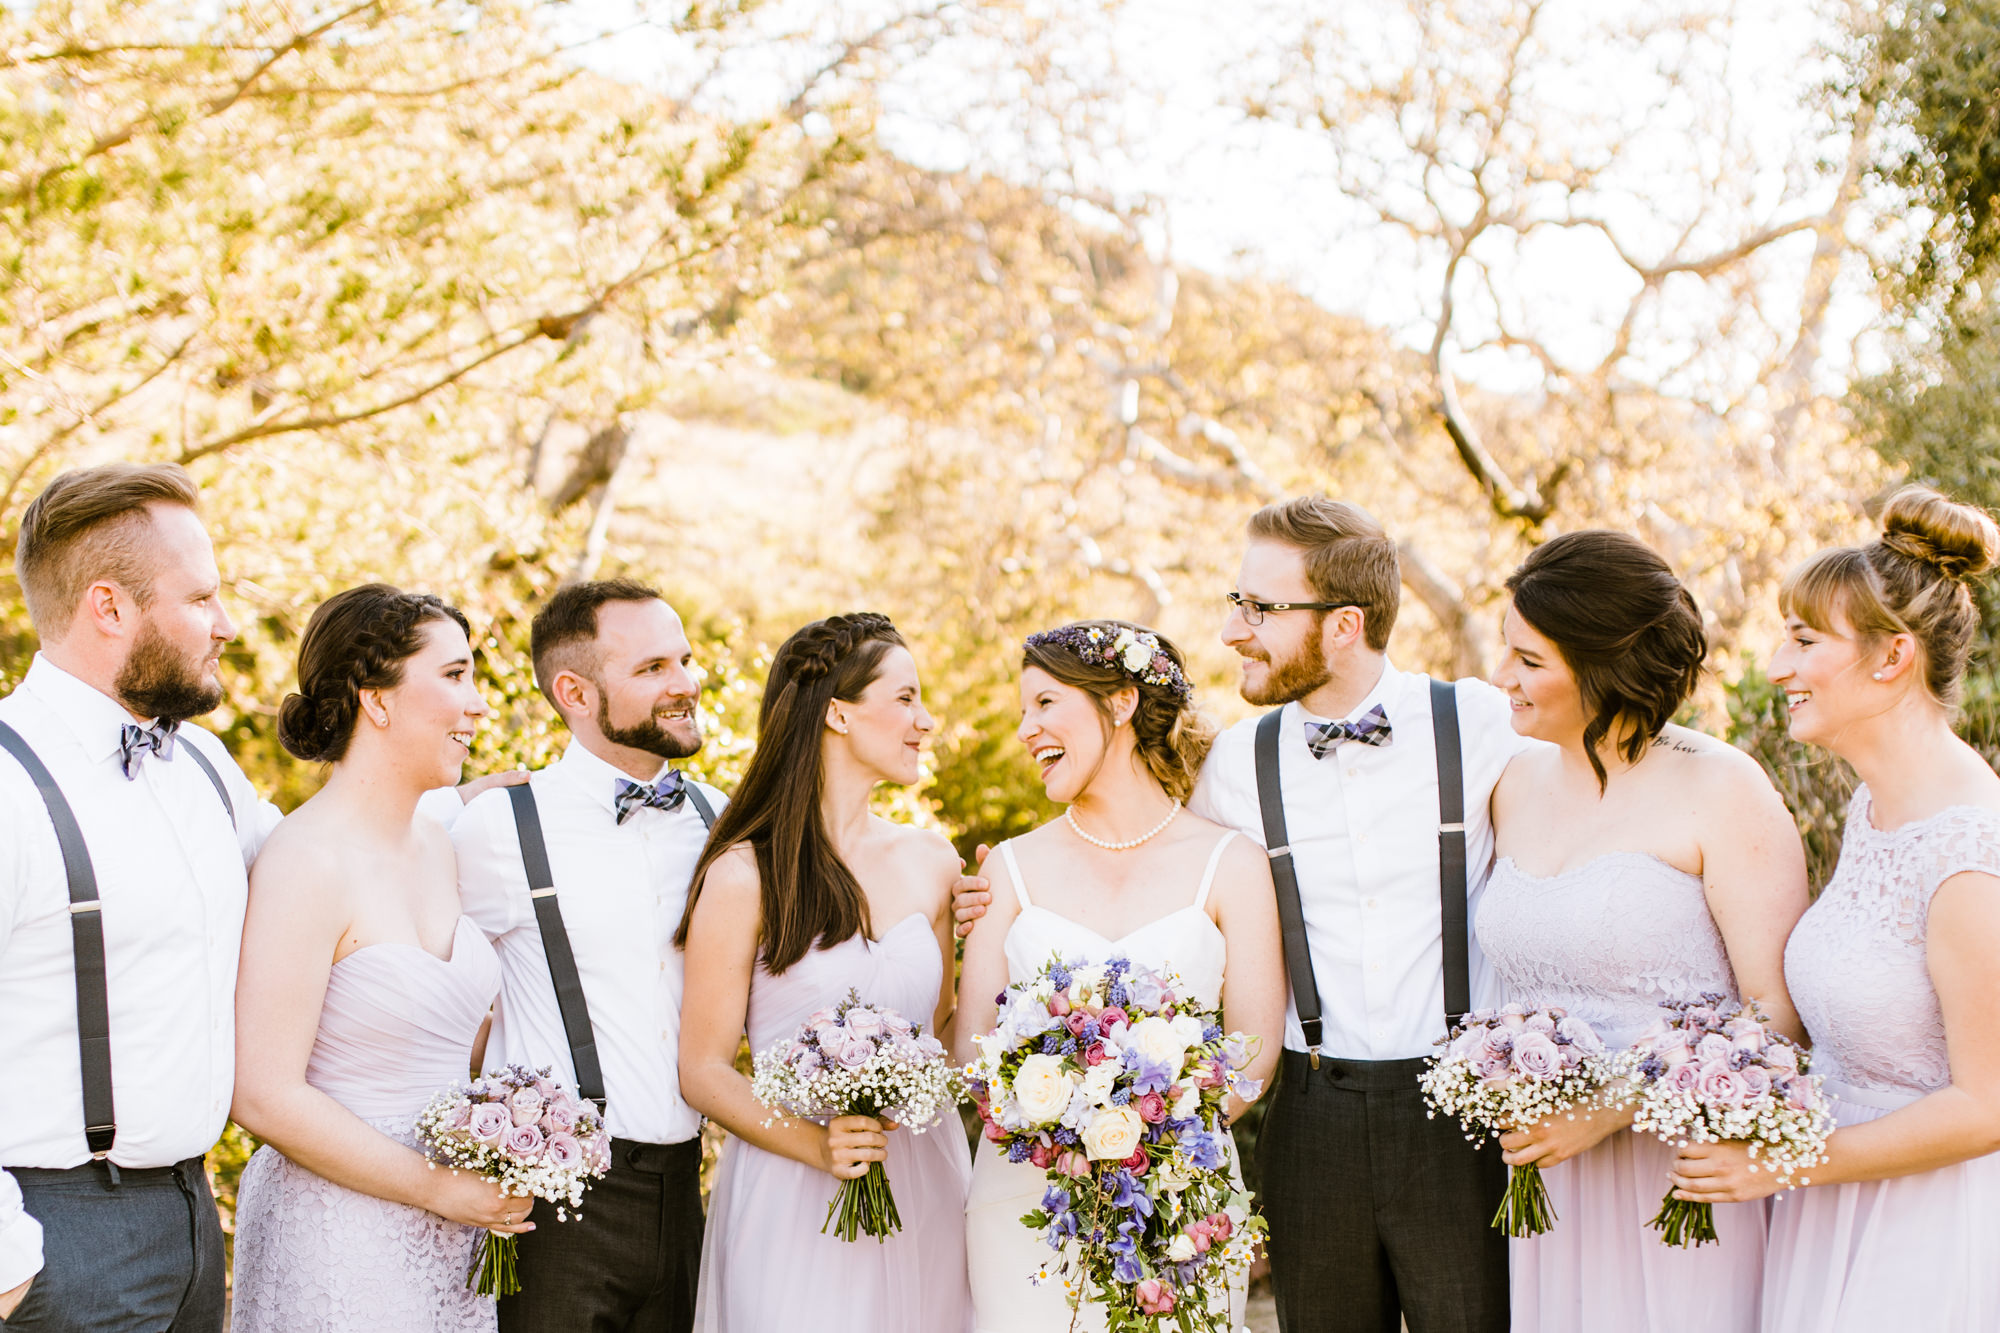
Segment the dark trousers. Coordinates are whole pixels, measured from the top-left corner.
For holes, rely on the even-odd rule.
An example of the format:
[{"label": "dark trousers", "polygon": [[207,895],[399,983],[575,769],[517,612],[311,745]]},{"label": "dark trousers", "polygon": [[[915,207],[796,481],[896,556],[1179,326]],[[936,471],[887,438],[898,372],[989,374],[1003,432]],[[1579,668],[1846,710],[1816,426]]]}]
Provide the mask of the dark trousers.
[{"label": "dark trousers", "polygon": [[168,1168],[119,1168],[116,1184],[105,1164],[94,1162],[68,1170],[12,1169],[28,1213],[42,1225],[44,1265],[15,1311],[0,1327],[44,1333],[223,1333],[225,1312],[224,1247],[219,1221],[201,1158],[192,1158]]},{"label": "dark trousers", "polygon": [[532,1215],[537,1229],[519,1238],[517,1269],[521,1292],[497,1302],[500,1333],[688,1333],[693,1328],[696,1287],[704,1222],[699,1183],[701,1152],[699,1139],[676,1145],[656,1145],[613,1139],[613,1166],[587,1190],[581,1214],[560,1222],[552,1205],[538,1202]]},{"label": "dark trousers", "polygon": [[1315,1072],[1302,1054],[1287,1050],[1282,1058],[1282,1076],[1263,1125],[1259,1159],[1279,1324],[1284,1333],[1396,1333],[1402,1319],[1412,1333],[1506,1333],[1509,1324],[1506,1240],[1489,1225],[1505,1186],[1504,1166],[1494,1145],[1477,1152],[1451,1118],[1429,1119],[1417,1081],[1423,1060],[1370,1062],[1322,1058]]}]

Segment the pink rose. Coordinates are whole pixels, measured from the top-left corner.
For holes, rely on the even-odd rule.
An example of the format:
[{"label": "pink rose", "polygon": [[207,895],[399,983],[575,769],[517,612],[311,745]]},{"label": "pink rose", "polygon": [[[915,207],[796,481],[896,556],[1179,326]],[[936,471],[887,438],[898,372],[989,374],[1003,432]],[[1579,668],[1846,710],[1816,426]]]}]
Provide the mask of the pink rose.
[{"label": "pink rose", "polygon": [[1766,1063],[1775,1069],[1795,1071],[1799,1068],[1799,1053],[1789,1044],[1782,1042],[1772,1042],[1765,1053]]},{"label": "pink rose", "polygon": [[1058,991],[1052,995],[1046,1005],[1051,1016],[1064,1017],[1071,1015],[1072,1007],[1066,992]]},{"label": "pink rose", "polygon": [[893,1033],[900,1035],[908,1035],[914,1032],[913,1025],[899,1014],[893,1011],[883,1011],[881,1016],[888,1029]]},{"label": "pink rose", "polygon": [[1511,1071],[1509,1058],[1513,1043],[1507,1034],[1497,1031],[1488,1031],[1482,1039],[1470,1058],[1474,1075],[1483,1081],[1488,1081],[1502,1077]]},{"label": "pink rose", "polygon": [[1772,1090],[1772,1081],[1770,1073],[1761,1067],[1751,1066],[1737,1072],[1737,1076],[1743,1087],[1743,1104],[1747,1105],[1767,1095]]},{"label": "pink rose", "polygon": [[1108,1057],[1102,1041],[1089,1044],[1083,1052],[1086,1065],[1095,1066]]},{"label": "pink rose", "polygon": [[1217,1242],[1226,1241],[1233,1232],[1235,1226],[1230,1216],[1224,1212],[1217,1212],[1203,1219]]},{"label": "pink rose", "polygon": [[514,1090],[508,1097],[506,1102],[513,1122],[517,1127],[534,1125],[540,1118],[545,1104],[541,1095],[531,1086]]},{"label": "pink rose", "polygon": [[1129,1157],[1122,1162],[1122,1166],[1135,1176],[1145,1175],[1150,1162],[1143,1146],[1135,1149]]},{"label": "pink rose", "polygon": [[850,1009],[846,1016],[845,1025],[850,1032],[872,1039],[886,1035],[887,1027],[878,1012],[866,1006]]},{"label": "pink rose", "polygon": [[1134,1294],[1144,1313],[1163,1316],[1172,1312],[1177,1304],[1173,1289],[1159,1278],[1147,1278],[1140,1281],[1135,1287]]},{"label": "pink rose", "polygon": [[1669,1071],[1662,1080],[1672,1093],[1687,1094],[1696,1092],[1700,1084],[1701,1067],[1690,1061],[1684,1061],[1672,1066]]},{"label": "pink rose", "polygon": [[532,1085],[545,1102],[553,1101],[563,1094],[560,1084],[546,1077],[538,1077]]},{"label": "pink rose", "polygon": [[1117,1006],[1106,1006],[1098,1016],[1101,1030],[1108,1030],[1115,1026],[1122,1025],[1129,1025],[1129,1017],[1123,1009]]},{"label": "pink rose", "polygon": [[866,1064],[875,1054],[875,1044],[866,1037],[850,1032],[842,1032],[830,1046],[828,1053],[845,1068],[858,1068]]},{"label": "pink rose", "polygon": [[985,1125],[982,1132],[989,1141],[998,1142],[1007,1137],[1007,1130],[996,1122],[988,1121]]},{"label": "pink rose", "polygon": [[1704,1066],[1697,1085],[1697,1093],[1706,1103],[1726,1107],[1743,1105],[1744,1084],[1736,1072],[1720,1064]]},{"label": "pink rose", "polygon": [[1558,1028],[1555,1019],[1544,1013],[1537,1012],[1528,1016],[1525,1020],[1525,1029],[1545,1034],[1553,1033]]},{"label": "pink rose", "polygon": [[1785,1102],[1788,1107],[1798,1112],[1808,1112],[1815,1109],[1814,1089],[1808,1077],[1800,1076],[1792,1079],[1785,1090]]},{"label": "pink rose", "polygon": [[1157,1091],[1150,1091],[1133,1100],[1131,1104],[1145,1122],[1158,1124],[1165,1119],[1167,1110],[1166,1102]]},{"label": "pink rose", "polygon": [[824,1026],[833,1026],[836,1022],[836,1015],[833,1008],[823,1008],[814,1012],[805,1019],[802,1026],[812,1028],[818,1028]]},{"label": "pink rose", "polygon": [[564,1170],[577,1170],[585,1164],[586,1154],[580,1142],[572,1134],[559,1132],[549,1135],[546,1141],[545,1164]]},{"label": "pink rose", "polygon": [[1690,1063],[1693,1057],[1689,1048],[1684,1042],[1677,1040],[1671,1044],[1664,1046],[1657,1051],[1658,1056],[1670,1070]]},{"label": "pink rose", "polygon": [[1512,1065],[1523,1074],[1533,1079],[1545,1079],[1553,1076],[1560,1070],[1562,1062],[1560,1049],[1541,1031],[1530,1027],[1515,1039],[1512,1054]]},{"label": "pink rose", "polygon": [[1088,1015],[1080,1012],[1070,1012],[1065,1019],[1065,1028],[1072,1036],[1081,1038],[1084,1032],[1091,1021]]},{"label": "pink rose", "polygon": [[459,1104],[447,1120],[447,1127],[453,1129],[464,1129],[469,1126],[474,1108],[470,1102]]},{"label": "pink rose", "polygon": [[1058,1173],[1073,1178],[1087,1177],[1092,1173],[1088,1156],[1074,1149],[1063,1149],[1054,1160],[1053,1167]]},{"label": "pink rose", "polygon": [[541,1131],[534,1124],[516,1126],[507,1131],[502,1141],[503,1148],[511,1156],[524,1161],[534,1159],[544,1147],[545,1139]]},{"label": "pink rose", "polygon": [[578,1118],[578,1108],[559,1101],[550,1105],[543,1117],[542,1124],[546,1132],[553,1134],[569,1134],[575,1130]]},{"label": "pink rose", "polygon": [[1580,1053],[1590,1055],[1602,1055],[1606,1048],[1601,1038],[1587,1022],[1574,1016],[1565,1016],[1556,1026],[1556,1031],[1570,1042],[1572,1047]]},{"label": "pink rose", "polygon": [[1726,1037],[1716,1033],[1710,1033],[1703,1036],[1695,1047],[1695,1055],[1703,1064],[1714,1064],[1727,1059],[1732,1051],[1732,1044]]},{"label": "pink rose", "polygon": [[1052,1144],[1037,1141],[1029,1149],[1029,1160],[1037,1169],[1046,1170],[1053,1164],[1057,1151]]},{"label": "pink rose", "polygon": [[474,1138],[482,1143],[497,1144],[512,1125],[512,1116],[504,1105],[494,1102],[484,1102],[473,1107],[467,1128]]}]

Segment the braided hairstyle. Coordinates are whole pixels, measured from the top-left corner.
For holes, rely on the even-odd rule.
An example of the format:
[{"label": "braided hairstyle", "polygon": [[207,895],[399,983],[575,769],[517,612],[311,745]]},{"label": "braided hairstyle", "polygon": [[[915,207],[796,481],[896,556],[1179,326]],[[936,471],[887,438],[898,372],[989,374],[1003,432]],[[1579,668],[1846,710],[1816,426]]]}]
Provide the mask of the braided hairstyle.
[{"label": "braided hairstyle", "polygon": [[470,636],[469,622],[462,612],[434,595],[405,592],[387,584],[371,583],[337,593],[314,611],[301,642],[297,667],[299,690],[286,696],[279,709],[278,737],[287,752],[307,762],[337,762],[345,755],[358,722],[362,689],[388,690],[401,683],[404,663],[424,647],[423,624],[450,619]]},{"label": "braided hairstyle", "polygon": [[[1587,757],[1603,789],[1609,780],[1598,750],[1610,738],[1627,763],[1636,763],[1698,685],[1709,642],[1696,601],[1661,556],[1634,536],[1610,530],[1592,529],[1562,534],[1537,547],[1506,581],[1516,614],[1554,644],[1573,675],[1589,718],[1582,737]],[[1622,721],[1632,724],[1628,734],[1614,738],[1611,731]]]},{"label": "braided hairstyle", "polygon": [[[1058,681],[1086,692],[1097,709],[1107,747],[1115,729],[1111,699],[1124,688],[1135,688],[1139,698],[1131,718],[1136,754],[1148,772],[1172,799],[1187,801],[1215,737],[1214,725],[1198,711],[1186,689],[1186,663],[1180,649],[1158,632],[1124,620],[1102,619],[1074,622],[1050,633],[1033,635],[1024,646],[1023,667],[1037,667]],[[1141,680],[1117,664],[1085,660],[1061,643],[1067,631],[1090,631],[1095,628],[1114,636],[1120,629],[1153,636],[1172,663],[1181,684]]]},{"label": "braided hairstyle", "polygon": [[733,798],[717,820],[695,868],[687,906],[674,943],[683,948],[708,869],[724,853],[743,842],[752,846],[759,872],[763,965],[772,976],[783,972],[816,947],[831,947],[859,933],[873,934],[864,892],[834,847],[820,808],[824,785],[823,742],[830,702],[857,702],[879,674],[883,657],[906,642],[886,616],[857,612],[812,622],[784,641],[774,658],[760,707],[758,746]]}]

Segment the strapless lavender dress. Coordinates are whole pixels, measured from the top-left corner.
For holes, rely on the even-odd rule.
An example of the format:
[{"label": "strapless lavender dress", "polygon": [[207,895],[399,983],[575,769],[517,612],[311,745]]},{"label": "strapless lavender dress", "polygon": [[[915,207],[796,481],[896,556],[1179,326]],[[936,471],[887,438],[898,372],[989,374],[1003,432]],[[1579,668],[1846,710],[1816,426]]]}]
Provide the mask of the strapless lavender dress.
[{"label": "strapless lavender dress", "polygon": [[[1587,1152],[1542,1172],[1558,1220],[1550,1234],[1509,1242],[1513,1333],[1756,1333],[1769,1210],[1767,1201],[1714,1207],[1719,1244],[1686,1249],[1665,1246],[1646,1224],[1660,1206],[1676,1150],[1652,1136],[1620,1131]],[[1644,853],[1612,853],[1552,877],[1530,876],[1505,857],[1496,863],[1475,922],[1480,946],[1511,999],[1536,1007],[1557,1005],[1588,1021],[1612,1050],[1627,1046],[1661,1015],[1660,1001],[1692,999],[1707,991],[1736,997],[1734,979],[1700,879]]]},{"label": "strapless lavender dress", "polygon": [[[466,1275],[484,1233],[418,1209],[346,1189],[292,1162],[270,1146],[260,1148],[242,1175],[236,1217],[233,1333],[489,1333],[496,1328],[495,1303],[466,1290]],[[414,1145],[413,1121],[435,1092],[468,1076],[472,1044],[501,984],[499,964],[490,944],[468,918],[460,917],[448,960],[405,943],[364,946],[333,965],[306,1080],[377,1130],[405,1145]]]},{"label": "strapless lavender dress", "polygon": [[[2000,876],[2000,814],[1979,807],[1953,807],[1890,832],[1873,827],[1869,791],[1863,785],[1850,802],[1837,872],[1790,936],[1785,961],[1787,984],[1814,1045],[1813,1072],[1823,1074],[1838,1126],[1850,1126],[1882,1118],[1950,1084],[1952,1074],[1939,1000],[1930,980],[1926,954],[1930,901],[1945,880],[1966,870]],[[1764,1289],[1764,1333],[1878,1333],[1882,1330],[1965,1333],[2000,1331],[2000,1153],[1885,1180],[1806,1188],[1778,1198]]]},{"label": "strapless lavender dress", "polygon": [[[734,1139],[725,1144],[710,1200],[699,1278],[696,1329],[701,1333],[776,1333],[809,1329],[819,1333],[962,1333],[970,1324],[963,1218],[971,1162],[966,1136],[950,1113],[923,1134],[891,1131],[886,1168],[903,1229],[881,1242],[864,1236],[851,1244],[821,1230],[839,1182],[823,1171]],[[944,980],[944,961],[928,919],[913,913],[873,942],[858,935],[830,948],[814,950],[777,977],[757,967],[749,997],[747,1025],[751,1047],[760,1051],[792,1036],[810,1013],[845,999],[849,989],[928,1027]]]}]

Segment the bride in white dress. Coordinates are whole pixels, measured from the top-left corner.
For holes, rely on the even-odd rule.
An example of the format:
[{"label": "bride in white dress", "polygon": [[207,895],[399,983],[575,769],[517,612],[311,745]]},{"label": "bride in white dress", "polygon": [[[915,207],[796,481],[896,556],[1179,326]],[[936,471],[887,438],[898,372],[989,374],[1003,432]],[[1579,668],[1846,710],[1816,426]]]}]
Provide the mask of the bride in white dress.
[{"label": "bride in white dress", "polygon": [[[1182,991],[1224,1009],[1223,1026],[1261,1039],[1248,1076],[1268,1081],[1277,1060],[1286,1001],[1279,925],[1267,861],[1257,845],[1182,809],[1213,734],[1195,710],[1179,650],[1154,633],[1123,621],[1085,621],[1033,636],[1026,643],[1019,738],[1034,756],[1050,799],[1068,806],[1064,816],[1000,846],[986,864],[994,899],[966,941],[953,1053],[961,1063],[972,1057],[975,1039],[994,1026],[999,991],[1036,974],[1052,954],[1097,962],[1118,955],[1180,977]],[[1064,1333],[1074,1314],[1058,1280],[1036,1287],[1030,1277],[1052,1257],[1041,1236],[1019,1220],[1039,1205],[1047,1175],[1029,1163],[1010,1163],[981,1139],[967,1209],[967,1254],[977,1333]],[[1074,1327],[1104,1330],[1104,1311],[1091,1304]],[[1232,1329],[1242,1322],[1244,1293],[1231,1291]]]}]

